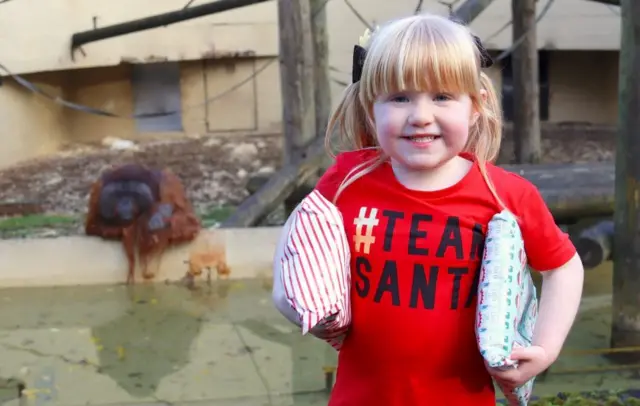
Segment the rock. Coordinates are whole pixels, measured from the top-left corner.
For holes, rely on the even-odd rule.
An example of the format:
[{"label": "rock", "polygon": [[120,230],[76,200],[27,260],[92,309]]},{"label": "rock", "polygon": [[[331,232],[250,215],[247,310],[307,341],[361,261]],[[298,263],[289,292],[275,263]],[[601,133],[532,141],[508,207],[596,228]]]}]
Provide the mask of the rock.
[{"label": "rock", "polygon": [[240,162],[244,164],[248,164],[252,162],[257,158],[258,154],[258,149],[255,144],[246,142],[239,144],[232,147],[230,153],[230,157],[235,161]]},{"label": "rock", "polygon": [[222,144],[222,140],[220,138],[210,137],[212,138],[208,138],[203,144],[204,147],[216,147],[221,145]]},{"label": "rock", "polygon": [[260,167],[256,173],[258,175],[269,175],[275,173],[275,168],[271,166],[262,166],[264,167]]},{"label": "rock", "polygon": [[105,137],[102,141],[102,145],[106,146],[113,150],[125,150],[136,151],[140,149],[133,141],[127,140],[122,139],[114,137]]},{"label": "rock", "polygon": [[56,237],[60,235],[60,232],[56,230],[52,229],[46,229],[48,230],[43,230],[39,235],[40,238],[51,238]]},{"label": "rock", "polygon": [[58,184],[64,181],[64,179],[60,176],[56,174],[53,174],[49,179],[45,180],[45,185],[49,186],[53,186]]}]

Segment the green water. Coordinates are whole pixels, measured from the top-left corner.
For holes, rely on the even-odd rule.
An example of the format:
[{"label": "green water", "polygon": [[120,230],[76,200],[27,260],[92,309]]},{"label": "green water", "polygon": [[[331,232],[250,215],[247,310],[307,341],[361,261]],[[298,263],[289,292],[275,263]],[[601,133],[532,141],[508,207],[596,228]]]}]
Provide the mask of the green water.
[{"label": "green water", "polygon": [[[259,281],[220,282],[191,291],[183,287],[171,285],[27,289],[0,290],[0,386],[0,401],[15,398],[17,382],[25,383],[28,404],[84,405],[89,404],[193,404],[232,405],[312,405],[323,398],[324,380],[323,366],[335,364],[335,356],[327,345],[310,337],[302,337],[271,307],[270,288]],[[20,404],[11,400],[5,404]]]},{"label": "green water", "polygon": [[[169,285],[60,288],[0,289],[0,403],[8,405],[162,405],[294,405],[307,406],[326,405],[324,367],[335,365],[336,354],[322,341],[302,336],[272,308],[269,281],[253,280],[217,282],[210,286],[204,285],[193,291],[180,286]],[[539,379],[535,391],[540,396],[559,392],[601,389],[622,389],[640,386],[639,376],[636,371],[591,372],[584,370],[609,365],[606,358],[598,355],[584,356],[563,355],[544,379]],[[566,345],[566,350],[607,347],[610,318],[611,266],[607,264],[601,268],[588,271],[582,310]],[[19,382],[27,387],[21,404],[16,398]]]}]

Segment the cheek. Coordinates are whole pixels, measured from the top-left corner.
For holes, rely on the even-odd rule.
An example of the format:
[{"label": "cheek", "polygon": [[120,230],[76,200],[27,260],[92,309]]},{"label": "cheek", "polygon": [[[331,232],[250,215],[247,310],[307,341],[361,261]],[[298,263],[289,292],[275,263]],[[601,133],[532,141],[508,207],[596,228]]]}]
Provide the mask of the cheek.
[{"label": "cheek", "polygon": [[467,140],[469,135],[469,131],[471,124],[469,118],[463,114],[455,114],[450,116],[445,122],[440,124],[444,127],[443,129],[446,133],[450,135],[449,140],[452,144],[465,144]]},{"label": "cheek", "polygon": [[400,132],[402,125],[398,125],[398,121],[394,114],[388,107],[381,106],[374,109],[374,120],[375,124],[376,132],[379,138],[385,139],[396,133]]}]

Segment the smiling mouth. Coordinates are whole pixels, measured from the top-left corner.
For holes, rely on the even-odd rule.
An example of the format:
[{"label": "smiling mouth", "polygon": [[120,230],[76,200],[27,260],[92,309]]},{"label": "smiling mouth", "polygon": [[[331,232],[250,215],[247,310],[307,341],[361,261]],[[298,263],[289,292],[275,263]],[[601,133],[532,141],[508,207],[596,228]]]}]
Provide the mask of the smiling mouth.
[{"label": "smiling mouth", "polygon": [[414,135],[410,136],[402,136],[401,138],[411,141],[416,142],[425,142],[423,143],[431,142],[435,140],[440,138],[442,136],[436,135]]}]

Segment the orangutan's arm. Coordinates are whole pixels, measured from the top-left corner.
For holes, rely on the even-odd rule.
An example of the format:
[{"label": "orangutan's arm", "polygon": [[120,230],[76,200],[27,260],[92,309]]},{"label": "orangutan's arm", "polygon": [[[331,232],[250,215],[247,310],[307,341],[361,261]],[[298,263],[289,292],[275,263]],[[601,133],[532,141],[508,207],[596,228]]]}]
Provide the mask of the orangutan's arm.
[{"label": "orangutan's arm", "polygon": [[185,190],[179,178],[168,169],[163,172],[163,180],[160,185],[160,203],[170,203],[173,207],[173,213],[170,219],[170,228],[171,232],[170,239],[170,243],[181,243],[193,240],[198,234],[201,229],[201,224],[186,196]]}]

